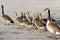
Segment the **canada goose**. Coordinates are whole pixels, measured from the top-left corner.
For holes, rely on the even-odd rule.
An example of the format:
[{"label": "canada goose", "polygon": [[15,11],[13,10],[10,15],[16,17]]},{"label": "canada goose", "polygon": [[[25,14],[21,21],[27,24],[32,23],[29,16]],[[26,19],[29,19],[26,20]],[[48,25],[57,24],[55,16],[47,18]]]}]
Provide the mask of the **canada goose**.
[{"label": "canada goose", "polygon": [[28,17],[27,15],[28,22],[29,20],[32,24],[33,17],[29,15],[31,14],[28,12],[27,11]]},{"label": "canada goose", "polygon": [[27,19],[25,13],[23,13],[23,20]]},{"label": "canada goose", "polygon": [[19,17],[23,19],[24,17],[24,13],[19,13],[22,15]]},{"label": "canada goose", "polygon": [[42,14],[41,13],[37,13],[39,14],[39,21],[41,21],[41,24],[42,22],[45,27],[46,25],[47,20],[48,19],[42,18]]},{"label": "canada goose", "polygon": [[24,20],[24,23],[26,27],[33,27],[33,25],[30,21],[29,22],[27,18],[25,14],[24,16],[26,17]]},{"label": "canada goose", "polygon": [[41,22],[39,19],[38,14],[36,18],[34,15],[33,19],[33,23],[34,22],[38,30],[39,28],[40,32],[41,30],[45,30],[46,28]]},{"label": "canada goose", "polygon": [[[47,19],[48,18],[43,18],[41,13],[39,13],[40,18],[39,16],[40,20],[41,22],[42,20],[42,22],[46,27]],[[56,22],[55,19],[54,20],[50,14],[50,19],[54,22]]]},{"label": "canada goose", "polygon": [[5,6],[1,5],[2,11],[2,18],[6,25],[7,22],[9,26],[10,23],[14,23],[14,22],[9,16],[4,14],[4,7]]},{"label": "canada goose", "polygon": [[[50,14],[50,9],[48,8],[44,9],[48,11],[48,18],[46,26],[48,31],[49,31],[53,34],[60,34],[60,29],[57,24],[51,21]],[[54,37],[53,36],[53,38],[54,38]]]},{"label": "canada goose", "polygon": [[25,26],[28,27],[33,27],[33,24],[27,20],[24,20]]},{"label": "canada goose", "polygon": [[15,13],[16,15],[16,19],[19,26],[21,25],[25,25],[23,23],[23,13],[21,13],[21,17],[18,17],[17,13]]}]

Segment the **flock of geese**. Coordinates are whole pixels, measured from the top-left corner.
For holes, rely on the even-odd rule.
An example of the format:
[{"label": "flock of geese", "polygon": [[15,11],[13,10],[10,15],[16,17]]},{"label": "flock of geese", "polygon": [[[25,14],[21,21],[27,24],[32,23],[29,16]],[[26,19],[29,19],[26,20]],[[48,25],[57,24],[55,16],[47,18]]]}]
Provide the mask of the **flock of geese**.
[{"label": "flock of geese", "polygon": [[[18,25],[23,25],[27,27],[29,27],[32,28],[36,26],[36,29],[43,30],[46,29],[51,32],[52,34],[60,34],[60,29],[59,26],[56,24],[56,20],[51,17],[51,15],[50,15],[50,9],[49,8],[44,9],[43,11],[48,11],[48,18],[47,19],[46,18],[42,18],[42,14],[41,13],[37,13],[37,15],[33,15],[33,17],[30,16],[29,12],[26,14],[26,13],[20,13],[21,14],[21,16],[18,16],[18,14],[17,13],[15,13],[16,14],[16,20],[17,20]],[[4,14],[4,6],[3,5],[1,5],[1,8],[2,8],[2,18],[5,23],[5,24],[8,23],[9,26],[10,23],[14,23],[14,21],[9,16]],[[26,16],[26,15],[28,15]],[[54,37],[53,38],[54,38]]]}]

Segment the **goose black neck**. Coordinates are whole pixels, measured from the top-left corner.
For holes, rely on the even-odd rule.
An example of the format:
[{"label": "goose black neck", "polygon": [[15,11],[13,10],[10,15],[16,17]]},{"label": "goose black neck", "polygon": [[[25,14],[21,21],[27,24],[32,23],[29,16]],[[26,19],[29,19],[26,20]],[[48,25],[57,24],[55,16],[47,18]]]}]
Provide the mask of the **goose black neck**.
[{"label": "goose black neck", "polygon": [[50,10],[48,10],[48,20],[50,20]]},{"label": "goose black neck", "polygon": [[2,6],[2,13],[4,16],[4,6],[2,4],[1,8]]}]

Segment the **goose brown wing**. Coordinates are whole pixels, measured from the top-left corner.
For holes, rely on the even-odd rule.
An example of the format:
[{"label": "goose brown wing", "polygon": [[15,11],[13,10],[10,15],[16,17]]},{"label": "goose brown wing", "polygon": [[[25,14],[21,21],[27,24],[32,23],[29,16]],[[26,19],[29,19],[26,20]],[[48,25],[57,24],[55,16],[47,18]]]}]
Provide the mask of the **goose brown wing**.
[{"label": "goose brown wing", "polygon": [[2,17],[3,19],[8,21],[12,21],[12,19],[7,15],[2,15]]},{"label": "goose brown wing", "polygon": [[60,30],[60,29],[56,23],[51,22],[49,25],[50,26],[54,29],[55,32],[59,32]]}]

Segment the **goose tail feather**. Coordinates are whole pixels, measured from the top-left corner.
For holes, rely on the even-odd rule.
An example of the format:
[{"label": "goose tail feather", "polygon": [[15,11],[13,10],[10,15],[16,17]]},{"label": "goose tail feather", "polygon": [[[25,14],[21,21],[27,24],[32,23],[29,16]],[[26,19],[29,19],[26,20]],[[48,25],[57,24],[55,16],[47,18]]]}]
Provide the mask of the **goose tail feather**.
[{"label": "goose tail feather", "polygon": [[56,34],[60,34],[60,32],[56,32]]},{"label": "goose tail feather", "polygon": [[11,23],[14,23],[14,21],[11,21]]}]

